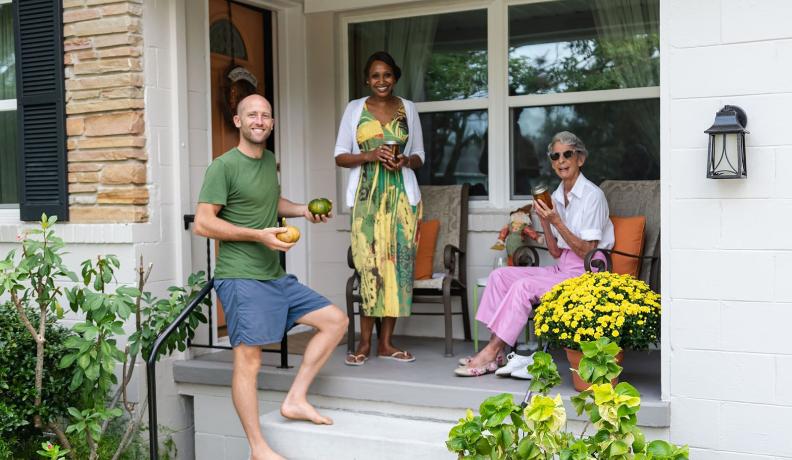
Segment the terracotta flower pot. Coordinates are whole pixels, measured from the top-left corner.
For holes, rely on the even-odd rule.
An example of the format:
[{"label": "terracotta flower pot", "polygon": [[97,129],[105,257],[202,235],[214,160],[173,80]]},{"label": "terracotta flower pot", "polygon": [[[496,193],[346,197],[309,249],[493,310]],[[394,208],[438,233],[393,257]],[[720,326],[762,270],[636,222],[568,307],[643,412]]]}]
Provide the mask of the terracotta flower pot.
[{"label": "terracotta flower pot", "polygon": [[[572,369],[577,370],[580,362],[584,354],[581,351],[565,348],[566,355]],[[592,384],[583,380],[582,379],[577,372],[572,372],[573,387],[578,391],[586,391]],[[621,350],[615,357],[617,364],[621,365],[624,354]],[[614,378],[611,382],[614,387],[618,383],[618,379]]]}]

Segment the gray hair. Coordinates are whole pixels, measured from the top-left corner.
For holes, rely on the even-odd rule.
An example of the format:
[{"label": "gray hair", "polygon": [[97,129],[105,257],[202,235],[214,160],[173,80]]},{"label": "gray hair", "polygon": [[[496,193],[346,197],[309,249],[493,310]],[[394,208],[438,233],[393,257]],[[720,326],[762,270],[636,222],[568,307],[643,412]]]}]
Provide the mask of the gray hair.
[{"label": "gray hair", "polygon": [[555,134],[552,139],[547,148],[547,153],[548,155],[552,153],[553,147],[556,143],[572,146],[576,152],[587,156],[588,152],[583,142],[573,133],[566,131],[562,131]]}]

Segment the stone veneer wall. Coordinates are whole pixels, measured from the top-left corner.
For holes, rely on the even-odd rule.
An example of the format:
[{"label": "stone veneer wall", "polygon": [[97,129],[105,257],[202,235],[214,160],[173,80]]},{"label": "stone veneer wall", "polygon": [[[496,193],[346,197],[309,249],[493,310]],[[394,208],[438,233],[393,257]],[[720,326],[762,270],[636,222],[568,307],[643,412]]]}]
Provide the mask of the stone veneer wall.
[{"label": "stone veneer wall", "polygon": [[144,94],[142,18],[142,0],[63,0],[65,83],[66,97],[69,199],[71,222],[144,222],[148,220],[149,190],[147,186],[147,162],[146,139],[144,135]]}]

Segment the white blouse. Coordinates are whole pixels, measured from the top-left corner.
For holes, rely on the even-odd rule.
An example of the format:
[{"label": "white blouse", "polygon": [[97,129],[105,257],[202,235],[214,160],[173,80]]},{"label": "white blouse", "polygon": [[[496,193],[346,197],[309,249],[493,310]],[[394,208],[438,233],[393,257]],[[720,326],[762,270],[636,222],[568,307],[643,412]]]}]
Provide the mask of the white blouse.
[{"label": "white blouse", "polygon": [[[597,248],[611,249],[615,241],[613,225],[609,217],[608,205],[603,191],[581,173],[578,177],[575,184],[567,195],[568,205],[564,205],[563,182],[552,194],[553,203],[561,219],[573,234],[586,241],[598,240]],[[552,234],[556,237],[559,248],[571,249],[569,245],[560,235],[555,226],[551,225]]]},{"label": "white blouse", "polygon": [[[368,96],[349,102],[342,117],[336,142],[334,156],[346,153],[361,154],[356,138],[357,127],[366,101]],[[417,155],[423,163],[425,156],[421,126],[417,110],[413,102],[400,97],[405,109],[408,129],[408,139],[404,151],[405,156]],[[414,206],[418,204],[421,198],[420,191],[415,173],[411,168],[404,167],[401,170],[409,203]],[[360,176],[361,166],[352,167],[346,192],[346,203],[350,208],[354,206],[354,200]]]}]

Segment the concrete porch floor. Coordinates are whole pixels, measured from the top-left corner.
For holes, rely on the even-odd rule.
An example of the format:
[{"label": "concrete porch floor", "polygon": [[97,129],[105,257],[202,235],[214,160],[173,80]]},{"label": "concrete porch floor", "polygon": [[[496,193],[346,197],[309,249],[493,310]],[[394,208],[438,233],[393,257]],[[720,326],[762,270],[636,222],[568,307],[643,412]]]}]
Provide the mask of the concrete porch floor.
[{"label": "concrete porch floor", "polygon": [[[460,410],[459,417],[466,408],[477,409],[483,399],[504,392],[512,393],[516,401],[522,401],[529,382],[490,375],[474,378],[458,378],[452,372],[459,358],[473,353],[472,343],[459,341],[455,342],[456,357],[444,358],[442,339],[419,337],[398,337],[395,343],[413,353],[417,359],[412,363],[404,363],[372,357],[362,366],[355,367],[344,365],[345,345],[338,347],[311,387],[311,394],[328,397]],[[646,352],[627,352],[624,360],[625,370],[621,377],[636,387],[642,396],[642,408],[639,415],[639,424],[648,427],[668,427],[670,420],[669,404],[660,399],[660,351]],[[231,381],[232,357],[230,351],[223,350],[203,355],[194,359],[174,362],[174,380],[180,384],[196,384],[230,386]],[[258,377],[258,385],[260,390],[287,391],[300,363],[302,355],[290,355],[290,369],[278,369],[278,355],[263,352],[262,359],[263,365]],[[577,392],[572,388],[570,371],[563,351],[552,351],[562,377],[562,384],[553,391],[561,394],[566,402],[568,417],[576,419],[569,397]]]}]

